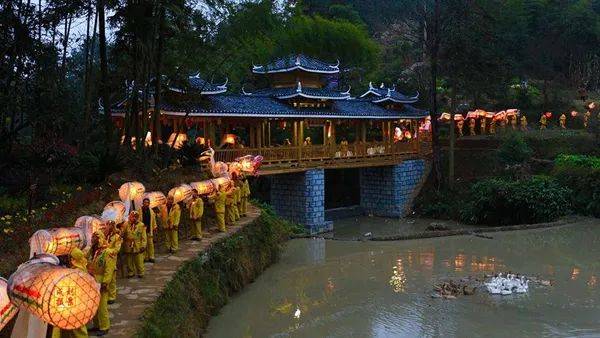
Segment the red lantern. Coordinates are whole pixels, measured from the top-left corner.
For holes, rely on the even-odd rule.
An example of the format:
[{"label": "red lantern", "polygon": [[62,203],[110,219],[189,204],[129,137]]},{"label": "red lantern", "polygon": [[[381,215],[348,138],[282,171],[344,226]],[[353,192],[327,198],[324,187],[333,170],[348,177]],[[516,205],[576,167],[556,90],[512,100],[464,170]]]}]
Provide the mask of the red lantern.
[{"label": "red lantern", "polygon": [[551,112],[547,112],[543,115],[547,116],[545,117],[549,119],[552,117],[552,113]]}]

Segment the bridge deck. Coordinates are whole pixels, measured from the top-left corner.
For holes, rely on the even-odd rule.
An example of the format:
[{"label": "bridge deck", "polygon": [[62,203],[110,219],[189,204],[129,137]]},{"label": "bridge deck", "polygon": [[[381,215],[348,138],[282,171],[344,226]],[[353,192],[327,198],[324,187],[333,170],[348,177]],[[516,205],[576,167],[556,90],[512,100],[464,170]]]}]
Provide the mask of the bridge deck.
[{"label": "bridge deck", "polygon": [[296,172],[320,168],[329,169],[367,167],[374,166],[394,165],[406,160],[427,157],[431,152],[430,142],[419,141],[415,139],[407,142],[387,143],[382,142],[354,143],[346,146],[334,145],[282,146],[258,148],[224,149],[216,150],[215,161],[232,162],[235,158],[250,154],[264,156],[261,174],[266,175]]}]

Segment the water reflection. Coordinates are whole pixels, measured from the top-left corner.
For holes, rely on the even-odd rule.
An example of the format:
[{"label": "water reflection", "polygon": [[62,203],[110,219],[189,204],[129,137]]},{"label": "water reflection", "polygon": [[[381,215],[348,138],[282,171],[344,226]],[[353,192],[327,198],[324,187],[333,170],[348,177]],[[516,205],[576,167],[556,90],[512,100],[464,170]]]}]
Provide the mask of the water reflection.
[{"label": "water reflection", "polygon": [[[600,293],[597,287],[598,279],[594,272],[600,252],[600,226],[585,225],[527,232],[494,234],[494,241],[471,236],[387,243],[328,241],[316,243],[309,240],[296,240],[289,242],[280,262],[271,268],[222,310],[221,314],[212,321],[208,330],[208,337],[227,337],[250,336],[254,337],[285,336],[313,337],[458,336],[482,337],[497,336],[600,336]],[[529,294],[519,297],[495,297],[482,292],[452,301],[430,298],[432,283],[448,277],[477,276],[509,270],[553,281],[552,287],[531,287]]]}]

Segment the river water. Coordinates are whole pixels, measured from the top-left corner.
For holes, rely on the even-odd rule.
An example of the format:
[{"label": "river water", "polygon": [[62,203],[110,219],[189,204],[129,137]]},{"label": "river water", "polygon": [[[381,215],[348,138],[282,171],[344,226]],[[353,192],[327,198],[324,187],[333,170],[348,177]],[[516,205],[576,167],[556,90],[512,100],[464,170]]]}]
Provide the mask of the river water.
[{"label": "river water", "polygon": [[[280,261],[233,299],[209,325],[207,337],[440,337],[491,337],[600,336],[600,220],[586,220],[574,225],[540,230],[494,233],[493,239],[465,236],[393,242],[369,242],[299,239],[288,242]],[[553,286],[532,286],[527,294],[506,296],[492,296],[480,290],[473,296],[462,296],[453,300],[431,298],[432,283],[448,277],[475,276],[508,270],[551,280]]]}]

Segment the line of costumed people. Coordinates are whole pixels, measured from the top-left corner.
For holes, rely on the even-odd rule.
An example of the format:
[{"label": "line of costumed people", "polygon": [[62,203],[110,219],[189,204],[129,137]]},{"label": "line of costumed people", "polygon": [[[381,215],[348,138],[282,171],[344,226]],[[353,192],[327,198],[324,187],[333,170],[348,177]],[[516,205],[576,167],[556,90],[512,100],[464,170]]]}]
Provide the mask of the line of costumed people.
[{"label": "line of costumed people", "polygon": [[249,155],[228,163],[214,161],[214,151],[210,149],[202,155],[201,160],[210,159],[210,170],[215,178],[181,185],[170,190],[166,196],[159,191],[147,192],[140,182],[129,182],[122,185],[119,190],[120,201],[112,201],[105,206],[100,217],[92,216],[80,216],[73,227],[54,228],[36,231],[30,239],[30,259],[18,267],[8,280],[0,278],[0,331],[17,315],[11,337],[43,338],[47,336],[50,323],[52,337],[88,337],[88,324],[92,323],[89,335],[104,336],[110,328],[109,305],[117,299],[117,270],[122,269],[126,277],[144,278],[144,261],[153,263],[155,258],[155,241],[161,228],[167,250],[172,254],[179,249],[179,227],[183,212],[189,212],[191,240],[202,240],[202,223],[205,202],[213,205],[218,230],[225,233],[239,218],[247,214],[250,191],[247,175],[255,175],[262,162],[262,157]]}]

